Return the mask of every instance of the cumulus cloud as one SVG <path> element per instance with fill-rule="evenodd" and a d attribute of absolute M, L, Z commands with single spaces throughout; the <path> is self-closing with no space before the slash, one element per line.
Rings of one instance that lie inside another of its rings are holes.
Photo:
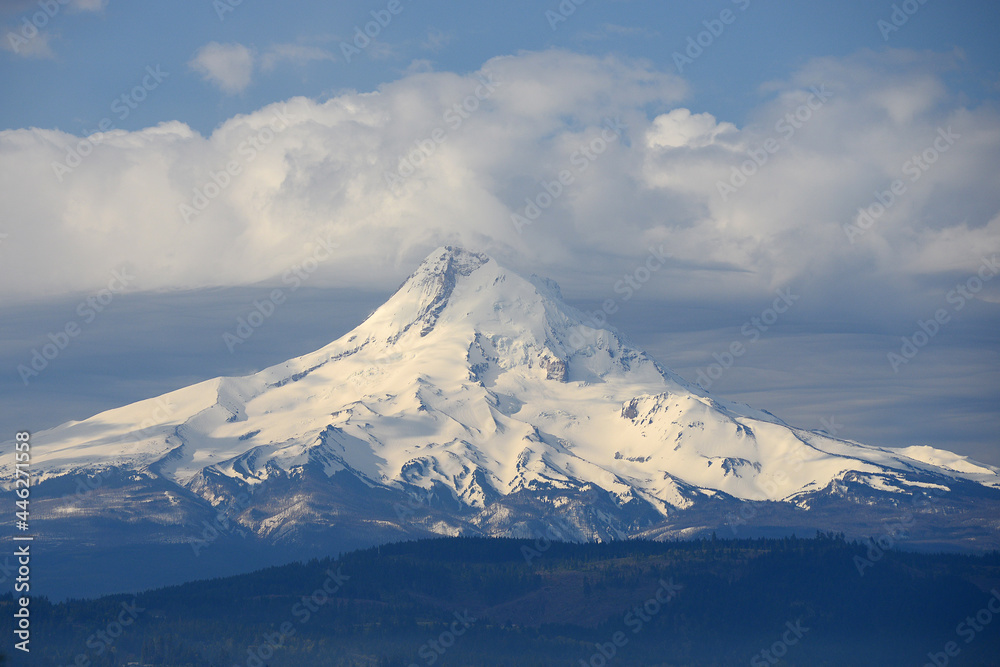
<path fill-rule="evenodd" d="M 706 113 L 692 114 L 687 108 L 679 108 L 656 117 L 647 135 L 648 145 L 652 148 L 677 148 L 681 147 L 700 148 L 713 144 L 719 135 L 736 131 L 736 127 L 730 123 L 718 123 L 713 115 Z"/>
<path fill-rule="evenodd" d="M 254 67 L 254 55 L 251 49 L 239 43 L 225 44 L 210 42 L 198 50 L 188 66 L 202 74 L 203 78 L 227 93 L 234 94 L 243 92 L 250 84 Z"/>
<path fill-rule="evenodd" d="M 54 130 L 28 129 L 0 132 L 0 186 L 7 209 L 0 275 L 10 297 L 102 287 L 117 266 L 134 266 L 137 288 L 158 289 L 244 284 L 278 277 L 310 255 L 317 242 L 333 240 L 339 248 L 310 278 L 315 285 L 346 285 L 390 290 L 436 244 L 460 243 L 485 249 L 527 269 L 554 276 L 570 289 L 614 298 L 614 282 L 643 261 L 649 248 L 663 246 L 674 259 L 645 289 L 650 295 L 729 300 L 762 295 L 787 285 L 819 290 L 825 308 L 842 301 L 896 304 L 927 295 L 955 276 L 974 274 L 984 254 L 1000 252 L 1000 117 L 991 106 L 968 107 L 953 98 L 937 73 L 948 66 L 946 56 L 889 52 L 815 61 L 767 89 L 768 97 L 741 127 L 684 105 L 685 82 L 643 61 L 593 57 L 555 50 L 495 58 L 473 74 L 415 71 L 370 93 L 346 92 L 324 102 L 299 97 L 233 118 L 205 138 L 179 122 L 87 140 Z M 844 231 L 898 179 L 906 190 L 856 239 Z M 928 160 L 941 131 L 958 137 L 914 178 L 912 159 Z M 66 171 L 53 168 L 80 152 L 81 165 Z"/>

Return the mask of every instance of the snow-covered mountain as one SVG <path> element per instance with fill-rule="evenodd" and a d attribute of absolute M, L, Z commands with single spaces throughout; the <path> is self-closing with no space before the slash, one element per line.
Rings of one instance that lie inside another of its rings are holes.
<path fill-rule="evenodd" d="M 617 539 L 634 536 L 676 537 L 714 530 L 746 534 L 751 529 L 847 530 L 848 534 L 877 535 L 893 520 L 907 528 L 892 538 L 996 548 L 1000 511 L 1000 470 L 930 446 L 880 449 L 789 426 L 771 414 L 716 398 L 672 373 L 610 328 L 595 328 L 563 300 L 554 282 L 509 271 L 487 255 L 446 246 L 433 252 L 388 301 L 351 332 L 321 349 L 246 377 L 214 379 L 33 435 L 32 466 L 37 483 L 36 519 L 69 554 L 85 541 L 126 551 L 138 544 L 185 546 L 188 559 L 223 543 L 238 551 L 276 544 L 304 553 L 432 534 L 542 535 L 547 531 L 569 539 Z M 13 478 L 13 442 L 0 449 L 0 474 Z"/>

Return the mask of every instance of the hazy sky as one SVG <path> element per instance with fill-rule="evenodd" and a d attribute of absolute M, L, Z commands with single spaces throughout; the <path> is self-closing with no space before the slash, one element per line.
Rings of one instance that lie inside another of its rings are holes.
<path fill-rule="evenodd" d="M 809 428 L 835 404 L 842 419 L 865 425 L 845 437 L 882 444 L 939 443 L 998 464 L 1000 380 L 1000 232 L 1000 5 L 994 2 L 769 2 L 746 0 L 686 3 L 599 0 L 465 4 L 405 0 L 356 3 L 213 1 L 149 3 L 85 0 L 0 1 L 0 205 L 0 317 L 0 356 L 6 420 L 29 413 L 42 424 L 180 381 L 168 368 L 135 373 L 144 354 L 183 355 L 183 323 L 221 339 L 220 324 L 203 310 L 221 287 L 307 284 L 334 299 L 342 288 L 387 295 L 433 247 L 450 242 L 487 250 L 514 266 L 558 279 L 568 297 L 593 309 L 609 303 L 612 323 L 643 331 L 647 345 L 695 379 L 736 341 L 752 345 L 711 387 L 779 413 L 784 406 Z M 174 291 L 172 345 L 163 349 L 136 305 Z M 65 351 L 26 386 L 18 367 L 71 323 L 79 327 Z M 200 347 L 197 379 L 242 366 L 217 342 L 218 355 Z M 67 362 L 92 345 L 124 359 L 100 372 Z M 101 382 L 119 387 L 98 405 L 79 388 Z M 767 325 L 768 307 L 784 293 L 790 308 Z M 302 310 L 281 311 L 292 339 Z M 661 269 L 645 271 L 651 254 L 667 258 Z M 29 404 L 59 407 L 16 412 Z M 231 310 L 246 313 L 253 296 Z"/>

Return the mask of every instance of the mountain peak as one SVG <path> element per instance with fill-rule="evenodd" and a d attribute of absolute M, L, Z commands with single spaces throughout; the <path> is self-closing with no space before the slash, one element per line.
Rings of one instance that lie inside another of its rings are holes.
<path fill-rule="evenodd" d="M 447 245 L 438 248 L 430 253 L 423 261 L 411 277 L 421 275 L 460 275 L 467 276 L 492 260 L 490 256 L 485 254 L 468 250 L 460 246 Z"/>
<path fill-rule="evenodd" d="M 797 528 L 818 522 L 869 536 L 914 496 L 932 490 L 942 495 L 940 516 L 989 501 L 980 514 L 964 516 L 981 531 L 967 540 L 996 545 L 995 508 L 1000 507 L 1000 470 L 937 449 L 881 449 L 791 427 L 767 413 L 718 399 L 675 376 L 611 328 L 595 325 L 560 298 L 554 282 L 509 270 L 486 254 L 446 245 L 433 251 L 393 295 L 358 327 L 321 349 L 242 378 L 218 378 L 32 436 L 32 468 L 38 482 L 68 477 L 35 493 L 58 493 L 98 474 L 117 481 L 85 511 L 115 521 L 125 507 L 148 507 L 147 498 L 161 498 L 155 514 L 196 525 L 218 506 L 237 507 L 238 523 L 261 540 L 312 540 L 314 535 L 376 540 L 434 533 L 478 532 L 494 535 L 527 535 L 554 516 L 566 517 L 580 539 L 686 536 L 707 527 L 720 528 L 739 511 L 758 512 L 742 501 L 768 501 L 767 526 Z M 57 514 L 69 534 L 79 535 L 87 512 Z M 965 517 L 952 527 L 925 522 L 928 536 L 945 529 L 966 536 Z M 394 511 L 406 501 L 418 520 L 405 520 Z M 11 457 L 0 457 L 0 473 L 13 477 Z"/>
<path fill-rule="evenodd" d="M 496 266 L 496 262 L 489 255 L 470 251 L 458 246 L 442 246 L 430 253 L 404 282 L 393 296 L 366 321 L 366 325 L 380 327 L 373 334 L 376 339 L 384 339 L 393 345 L 405 334 L 415 327 L 423 338 L 432 331 L 441 315 L 452 299 L 459 282 L 488 265 Z"/>

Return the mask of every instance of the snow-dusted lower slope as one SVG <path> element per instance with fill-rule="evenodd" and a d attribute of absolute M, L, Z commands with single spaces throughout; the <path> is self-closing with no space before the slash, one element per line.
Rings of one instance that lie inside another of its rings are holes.
<path fill-rule="evenodd" d="M 345 518 L 343 507 L 326 516 L 316 506 L 315 484 L 288 480 L 354 477 L 364 488 L 410 497 L 438 499 L 443 514 L 425 518 L 421 526 L 432 532 L 449 533 L 475 529 L 513 535 L 544 513 L 563 511 L 582 538 L 620 537 L 708 501 L 779 501 L 803 508 L 846 484 L 889 502 L 923 490 L 1000 489 L 999 470 L 946 451 L 921 446 L 895 450 L 862 445 L 791 427 L 769 413 L 717 399 L 673 374 L 611 330 L 587 326 L 582 315 L 562 301 L 556 285 L 544 279 L 521 277 L 485 255 L 449 247 L 434 251 L 389 300 L 353 331 L 322 349 L 246 377 L 214 379 L 33 435 L 33 468 L 39 481 L 98 474 L 110 468 L 133 472 L 133 479 L 166 482 L 216 506 L 230 507 L 241 493 L 252 499 L 238 508 L 239 521 L 255 534 L 287 536 L 311 524 L 334 525 Z M 7 442 L 0 457 L 0 473 L 12 477 L 12 443 Z M 299 500 L 282 503 L 274 499 L 276 484 Z M 354 519 L 367 521 L 362 508 Z"/>

